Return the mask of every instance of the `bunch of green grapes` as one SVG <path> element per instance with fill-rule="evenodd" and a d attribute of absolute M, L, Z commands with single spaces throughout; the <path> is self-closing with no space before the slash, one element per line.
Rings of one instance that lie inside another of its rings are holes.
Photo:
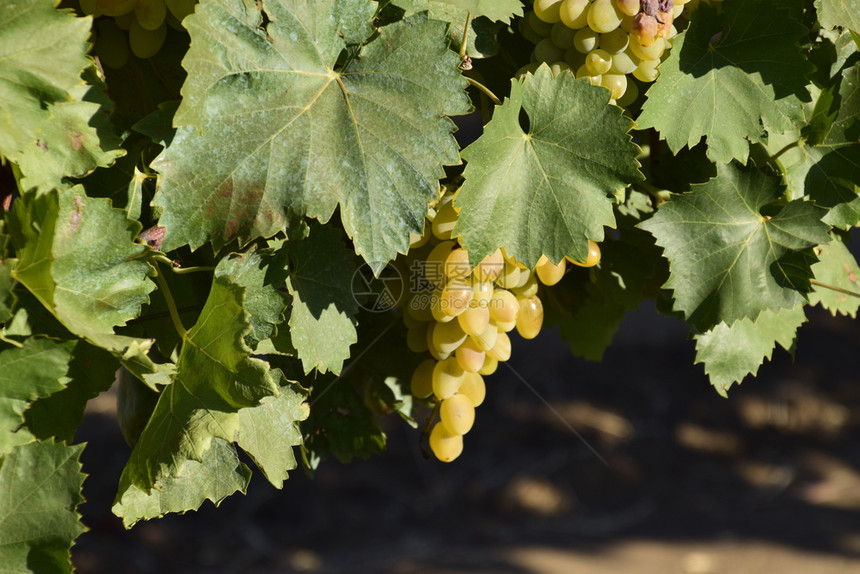
<path fill-rule="evenodd" d="M 96 17 L 94 51 L 103 65 L 113 68 L 121 68 L 126 64 L 130 50 L 136 57 L 144 59 L 154 56 L 162 47 L 166 38 L 168 25 L 182 32 L 181 21 L 188 15 L 192 13 L 198 0 L 79 0 L 82 13 Z"/>
<path fill-rule="evenodd" d="M 612 102 L 625 107 L 638 97 L 638 89 L 635 83 L 627 79 L 631 73 L 638 81 L 649 83 L 658 77 L 658 66 L 677 32 L 673 21 L 683 13 L 689 0 L 535 0 L 533 8 L 520 22 L 520 32 L 536 44 L 533 54 L 534 62 L 520 71 L 532 71 L 542 63 L 548 63 L 556 74 L 563 70 L 570 70 L 578 78 L 586 78 L 594 85 L 600 85 L 610 90 Z"/>
<path fill-rule="evenodd" d="M 468 252 L 451 235 L 457 219 L 457 210 L 453 204 L 455 193 L 446 193 L 430 212 L 424 234 L 413 238 L 410 269 L 413 289 L 406 303 L 403 318 L 408 329 L 407 344 L 413 352 L 426 353 L 427 359 L 418 366 L 411 379 L 411 392 L 417 399 L 431 398 L 438 405 L 439 421 L 434 423 L 429 436 L 429 445 L 436 458 L 446 463 L 456 459 L 463 451 L 463 437 L 473 425 L 476 409 L 485 399 L 486 389 L 483 377 L 495 372 L 499 362 L 507 361 L 511 355 L 510 333 L 515 329 L 523 338 L 532 339 L 540 333 L 544 315 L 538 284 L 555 285 L 567 271 L 565 259 L 556 264 L 543 255 L 533 271 L 509 257 L 500 249 L 485 258 L 474 268 L 470 265 Z M 601 257 L 597 243 L 590 242 L 590 254 L 583 266 L 595 266 Z"/>

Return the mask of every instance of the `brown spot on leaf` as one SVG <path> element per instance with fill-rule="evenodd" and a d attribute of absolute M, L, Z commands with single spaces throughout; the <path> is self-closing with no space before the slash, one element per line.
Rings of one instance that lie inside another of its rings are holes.
<path fill-rule="evenodd" d="M 69 226 L 71 232 L 75 232 L 80 226 L 84 204 L 84 203 L 80 196 L 75 195 L 73 200 L 75 207 L 69 217 Z"/>
<path fill-rule="evenodd" d="M 36 142 L 37 147 L 38 147 L 43 151 L 47 151 L 48 149 L 46 145 L 40 140 L 37 139 Z"/>
<path fill-rule="evenodd" d="M 71 137 L 71 141 L 73 148 L 74 146 L 75 151 L 79 152 L 83 151 L 84 147 L 84 137 L 82 133 L 76 132 L 72 132 Z"/>

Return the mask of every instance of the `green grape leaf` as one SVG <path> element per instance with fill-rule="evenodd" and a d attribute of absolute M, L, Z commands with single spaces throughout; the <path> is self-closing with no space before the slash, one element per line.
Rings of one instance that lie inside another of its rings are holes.
<path fill-rule="evenodd" d="M 80 185 L 68 190 L 56 190 L 37 196 L 27 194 L 16 201 L 8 218 L 8 228 L 19 259 L 13 274 L 69 331 L 98 345 L 99 336 L 113 337 L 113 329 L 137 316 L 155 286 L 151 280 L 152 268 L 141 256 L 147 248 L 133 241 L 141 227 L 139 223 L 128 220 L 124 211 L 111 207 L 110 200 L 87 197 Z"/>
<path fill-rule="evenodd" d="M 47 442 L 36 442 L 16 447 L 9 453 L 0 455 L 0 563 L 3 573 L 72 574 L 70 549 L 75 538 L 87 529 L 79 521 L 77 506 L 82 502 L 81 487 L 85 477 L 81 470 L 79 457 L 85 445 L 68 446 Z"/>
<path fill-rule="evenodd" d="M 770 360 L 774 348 L 777 343 L 790 352 L 794 345 L 797 329 L 807 320 L 801 303 L 800 304 L 792 308 L 785 308 L 778 311 L 768 310 L 763 311 L 754 322 L 746 318 L 738 320 L 730 326 L 722 322 L 706 332 L 693 336 L 696 340 L 696 363 L 703 363 L 712 384 L 720 395 L 725 397 L 732 384 L 741 382 L 748 374 L 755 375 L 765 359 Z"/>
<path fill-rule="evenodd" d="M 5 323 L 11 319 L 13 315 L 12 309 L 15 301 L 15 297 L 13 293 L 13 289 L 15 282 L 12 272 L 17 263 L 13 258 L 0 261 L 0 323 Z"/>
<path fill-rule="evenodd" d="M 101 104 L 108 103 L 95 79 L 92 86 L 83 84 L 81 77 L 86 68 L 88 80 L 95 78 L 94 68 L 87 55 L 91 18 L 77 18 L 71 11 L 55 9 L 54 0 L 23 0 L 0 4 L 0 59 L 3 63 L 3 72 L 0 76 L 0 154 L 19 164 L 23 175 L 22 184 L 26 190 L 32 187 L 44 190 L 59 184 L 64 176 L 82 176 L 97 167 L 108 165 L 123 152 L 117 149 L 118 141 L 110 132 Z"/>
<path fill-rule="evenodd" d="M 289 322 L 291 341 L 304 365 L 305 374 L 312 370 L 340 372 L 344 360 L 350 356 L 350 346 L 357 341 L 355 315 L 359 307 L 351 290 L 352 280 L 356 269 L 354 254 L 342 243 L 340 231 L 332 227 L 315 226 L 308 237 L 298 241 L 291 241 L 286 244 L 290 257 L 292 270 L 287 280 L 287 287 L 293 298 Z"/>
<path fill-rule="evenodd" d="M 821 92 L 803 133 L 805 139 L 799 147 L 790 149 L 777 158 L 786 176 L 786 181 L 793 198 L 808 195 L 818 206 L 831 208 L 823 220 L 830 225 L 844 229 L 860 224 L 860 186 L 857 175 L 860 170 L 860 81 L 860 62 L 842 72 L 839 82 Z M 797 134 L 792 134 L 785 138 L 775 138 L 767 148 L 773 153 L 777 153 L 777 146 L 788 145 L 797 140 Z"/>
<path fill-rule="evenodd" d="M 245 297 L 245 308 L 248 313 L 252 329 L 245 338 L 246 344 L 255 350 L 260 341 L 270 338 L 277 332 L 277 325 L 284 321 L 283 314 L 287 305 L 287 297 L 279 289 L 285 282 L 287 275 L 287 252 L 285 248 L 276 249 L 259 249 L 252 247 L 248 252 L 241 254 L 232 254 L 224 258 L 219 262 L 215 272 L 216 277 L 225 277 L 247 289 Z"/>
<path fill-rule="evenodd" d="M 704 3 L 697 7 L 687 31 L 674 39 L 670 56 L 660 67 L 660 77 L 650 89 L 637 122 L 640 129 L 656 128 L 674 153 L 685 146 L 692 147 L 707 136 L 708 158 L 724 164 L 734 158 L 745 164 L 749 154 L 749 142 L 764 142 L 766 131 L 785 132 L 803 120 L 801 101 L 809 100 L 806 77 L 813 69 L 796 44 L 807 32 L 804 26 L 792 20 L 768 0 L 725 0 L 723 11 Z"/>
<path fill-rule="evenodd" d="M 235 448 L 228 442 L 217 438 L 212 440 L 211 447 L 202 454 L 202 461 L 186 460 L 175 474 L 159 478 L 151 492 L 147 494 L 144 490 L 135 485 L 131 485 L 118 496 L 112 508 L 114 514 L 122 518 L 125 528 L 131 528 L 137 521 L 161 517 L 169 513 L 183 513 L 190 510 L 196 510 L 208 499 L 217 506 L 226 498 L 237 492 L 246 492 L 251 476 L 251 470 L 239 460 Z"/>
<path fill-rule="evenodd" d="M 744 168 L 733 164 L 720 164 L 716 178 L 704 184 L 692 185 L 692 192 L 674 196 L 672 200 L 661 205 L 654 217 L 638 225 L 654 235 L 669 262 L 670 276 L 664 287 L 674 290 L 675 310 L 683 312 L 687 320 L 702 332 L 722 321 L 730 325 L 743 318 L 755 320 L 762 311 L 792 308 L 805 301 L 804 293 L 809 291 L 810 265 L 816 261 L 810 250 L 816 245 L 829 242 L 828 226 L 819 220 L 827 211 L 799 199 L 780 206 L 768 206 L 783 196 L 779 178 L 753 167 Z"/>
<path fill-rule="evenodd" d="M 239 409 L 258 405 L 261 398 L 278 393 L 265 361 L 250 358 L 250 350 L 244 342 L 244 337 L 251 328 L 243 307 L 245 289 L 223 277 L 216 277 L 205 306 L 195 326 L 188 331 L 178 359 L 173 382 L 163 390 L 151 418 L 134 448 L 120 481 L 118 502 L 132 484 L 149 493 L 158 480 L 181 472 L 188 460 L 202 461 L 214 438 L 220 438 L 232 443 L 239 428 Z"/>
<path fill-rule="evenodd" d="M 812 266 L 812 271 L 816 281 L 840 289 L 860 295 L 860 285 L 858 281 L 860 277 L 860 269 L 857 262 L 852 254 L 841 240 L 834 238 L 831 242 L 816 249 L 819 261 Z M 848 315 L 855 319 L 860 302 L 860 298 L 819 285 L 813 285 L 813 290 L 809 295 L 810 304 L 820 304 L 822 308 L 829 310 L 834 315 L 839 314 Z"/>
<path fill-rule="evenodd" d="M 461 152 L 467 163 L 464 173 L 465 181 L 454 200 L 460 215 L 454 233 L 469 250 L 471 262 L 475 263 L 502 246 L 508 254 L 532 268 L 543 253 L 555 262 L 566 256 L 578 261 L 586 261 L 589 240 L 602 241 L 605 226 L 614 227 L 613 196 L 623 191 L 627 183 L 641 179 L 636 158 L 637 150 L 628 133 L 631 123 L 617 107 L 607 105 L 610 94 L 605 88 L 593 86 L 586 80 L 576 81 L 572 74 L 561 74 L 555 79 L 544 64 L 533 74 L 512 82 L 511 96 L 495 111 L 482 136 Z M 524 130 L 520 119 L 522 111 L 528 115 L 530 128 Z"/>
<path fill-rule="evenodd" d="M 119 362 L 112 354 L 100 348 L 93 346 L 82 340 L 78 340 L 74 348 L 66 375 L 68 382 L 63 389 L 48 396 L 35 401 L 25 413 L 26 428 L 40 440 L 54 437 L 58 440 L 71 443 L 78 428 L 82 423 L 87 402 L 102 392 L 108 390 L 114 382 Z"/>
<path fill-rule="evenodd" d="M 34 400 L 62 390 L 69 380 L 66 376 L 75 342 L 61 342 L 44 338 L 32 338 L 23 342 L 20 347 L 9 346 L 0 351 L 0 453 L 8 453 L 14 446 L 34 441 L 34 436 L 24 426 L 24 413 Z"/>
<path fill-rule="evenodd" d="M 855 32 L 860 32 L 860 0 L 815 0 L 815 6 L 818 12 L 818 17 L 819 21 L 823 27 L 830 29 L 837 27 L 847 28 Z"/>
<path fill-rule="evenodd" d="M 296 383 L 281 379 L 279 397 L 265 397 L 258 406 L 239 410 L 240 428 L 236 443 L 247 453 L 273 486 L 280 489 L 288 476 L 288 472 L 298 465 L 292 448 L 302 444 L 302 436 L 299 423 L 307 418 L 309 413 L 308 405 L 304 402 L 308 393 Z M 280 371 L 273 371 L 281 377 Z"/>
<path fill-rule="evenodd" d="M 66 176 L 83 177 L 98 167 L 110 166 L 119 157 L 126 154 L 120 147 L 120 140 L 113 132 L 108 113 L 112 104 L 104 93 L 105 87 L 98 78 L 94 67 L 90 67 L 86 74 L 89 84 L 74 87 L 69 90 L 70 101 L 54 103 L 50 108 L 50 117 L 45 120 L 36 133 L 37 139 L 29 141 L 15 158 L 24 176 L 21 181 L 21 188 L 46 191 L 59 185 Z"/>
<path fill-rule="evenodd" d="M 466 16 L 470 13 L 475 18 L 484 16 L 493 21 L 509 22 L 513 16 L 523 16 L 523 8 L 521 0 L 394 0 L 393 4 L 403 9 L 407 17 L 424 10 L 428 11 L 430 17 L 460 24 L 461 32 L 466 20 Z"/>
<path fill-rule="evenodd" d="M 452 122 L 446 117 L 471 111 L 457 55 L 446 48 L 445 23 L 429 21 L 424 14 L 390 25 L 339 68 L 338 59 L 346 44 L 367 39 L 375 6 L 366 0 L 298 1 L 275 0 L 257 5 L 257 10 L 231 0 L 203 3 L 185 22 L 193 41 L 183 64 L 190 71 L 174 122 L 180 126 L 170 146 L 152 164 L 164 176 L 154 204 L 165 208 L 159 224 L 166 226 L 165 251 L 187 244 L 194 249 L 210 240 L 217 249 L 236 238 L 242 243 L 282 231 L 297 214 L 328 221 L 339 206 L 341 220 L 357 251 L 379 271 L 387 261 L 408 250 L 409 232 L 422 232 L 428 202 L 435 198 L 444 166 L 460 163 Z"/>

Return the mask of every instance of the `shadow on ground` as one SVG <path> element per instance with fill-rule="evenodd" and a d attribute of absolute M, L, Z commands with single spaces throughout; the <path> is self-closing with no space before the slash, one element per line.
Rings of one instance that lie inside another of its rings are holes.
<path fill-rule="evenodd" d="M 446 465 L 422 458 L 415 432 L 392 417 L 386 422 L 391 446 L 384 456 L 347 465 L 329 461 L 312 481 L 297 471 L 279 492 L 255 475 L 247 496 L 227 499 L 218 510 L 209 505 L 197 512 L 139 524 L 128 533 L 109 511 L 117 480 L 128 453 L 105 401 L 96 404 L 78 438 L 90 442 L 84 454 L 85 470 L 93 474 L 85 485 L 84 521 L 92 530 L 81 537 L 72 555 L 80 574 L 195 573 L 273 574 L 295 572 L 409 574 L 504 574 L 670 574 L 847 573 L 860 571 L 860 373 L 857 364 L 860 330 L 854 321 L 814 310 L 800 331 L 796 361 L 780 349 L 757 378 L 732 391 L 728 400 L 720 398 L 708 383 L 701 366 L 693 366 L 693 347 L 682 324 L 660 317 L 648 306 L 627 317 L 614 344 L 600 365 L 573 359 L 552 329 L 532 341 L 517 341 L 511 365 L 488 379 L 488 395 L 459 461 Z"/>

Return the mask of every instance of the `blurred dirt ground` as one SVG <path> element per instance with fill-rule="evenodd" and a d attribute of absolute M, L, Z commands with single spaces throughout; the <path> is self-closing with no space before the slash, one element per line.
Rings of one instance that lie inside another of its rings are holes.
<path fill-rule="evenodd" d="M 109 511 L 117 480 L 129 452 L 112 418 L 113 401 L 107 394 L 94 401 L 78 439 L 89 442 L 84 454 L 86 503 L 80 508 L 90 531 L 81 537 L 72 554 L 80 574 L 197 573 L 564 574 L 843 574 L 860 572 L 860 340 L 860 323 L 812 309 L 809 322 L 800 331 L 796 361 L 779 349 L 757 378 L 732 391 L 728 400 L 720 398 L 707 382 L 701 366 L 692 365 L 693 347 L 682 324 L 659 316 L 648 306 L 629 316 L 601 365 L 574 359 L 552 329 L 532 341 L 516 341 L 512 362 L 488 379 L 488 395 L 460 459 L 447 465 L 423 458 L 417 444 L 418 433 L 392 417 L 385 422 L 391 445 L 386 455 L 345 465 L 330 460 L 312 479 L 297 471 L 278 492 L 256 474 L 247 495 L 229 498 L 216 510 L 210 503 L 198 512 L 142 523 L 127 532 Z"/>

